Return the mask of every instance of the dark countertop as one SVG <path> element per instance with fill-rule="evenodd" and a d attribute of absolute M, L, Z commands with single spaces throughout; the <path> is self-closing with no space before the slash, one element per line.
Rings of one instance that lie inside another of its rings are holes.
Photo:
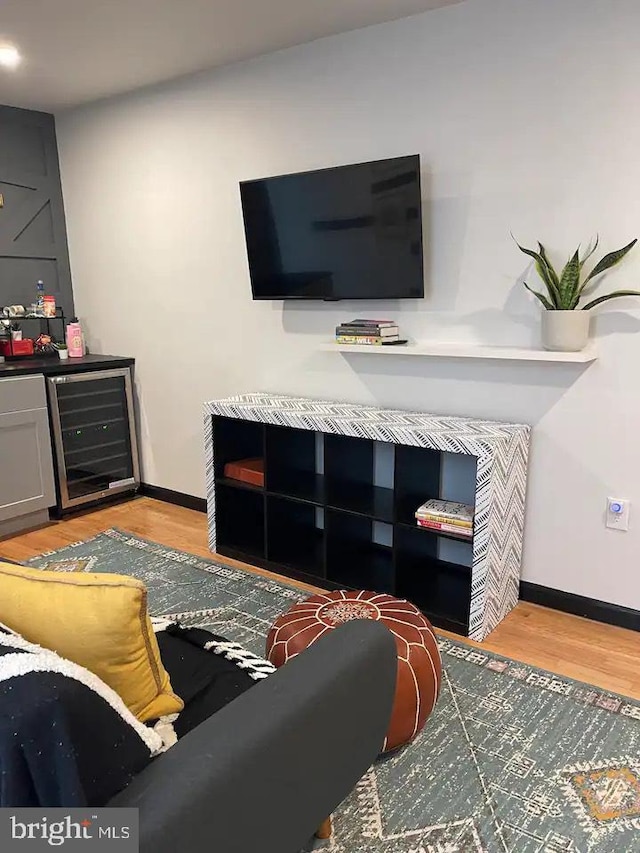
<path fill-rule="evenodd" d="M 81 358 L 69 358 L 62 362 L 57 355 L 41 357 L 28 357 L 0 362 L 0 379 L 5 378 L 35 374 L 56 375 L 102 369 L 107 369 L 130 366 L 134 364 L 135 358 L 96 354 L 88 354 Z"/>

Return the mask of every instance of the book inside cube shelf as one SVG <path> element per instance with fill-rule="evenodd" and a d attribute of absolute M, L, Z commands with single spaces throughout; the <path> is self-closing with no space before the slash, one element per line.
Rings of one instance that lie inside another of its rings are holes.
<path fill-rule="evenodd" d="M 473 528 L 474 506 L 463 503 L 436 499 L 430 499 L 419 506 L 414 513 L 418 526 L 467 538 L 471 538 L 473 534 Z"/>
<path fill-rule="evenodd" d="M 465 503 L 450 501 L 439 499 L 429 499 L 419 506 L 416 511 L 416 517 L 425 516 L 431 516 L 439 518 L 448 518 L 470 524 L 473 522 L 474 510 L 474 506 Z"/>

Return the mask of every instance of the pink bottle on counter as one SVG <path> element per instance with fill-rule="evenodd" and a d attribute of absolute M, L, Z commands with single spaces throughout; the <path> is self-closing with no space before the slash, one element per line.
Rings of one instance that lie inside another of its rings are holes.
<path fill-rule="evenodd" d="M 66 340 L 69 358 L 78 358 L 84 356 L 84 343 L 81 325 L 75 316 L 67 326 L 66 331 Z"/>

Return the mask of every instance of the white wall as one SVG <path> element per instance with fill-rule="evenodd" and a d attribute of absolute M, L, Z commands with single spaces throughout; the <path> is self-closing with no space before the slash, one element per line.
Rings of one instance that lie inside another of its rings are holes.
<path fill-rule="evenodd" d="M 638 114 L 640 4 L 633 0 L 469 0 L 461 5 L 333 38 L 59 116 L 58 129 L 77 307 L 94 351 L 136 356 L 142 415 L 144 479 L 167 488 L 204 495 L 200 405 L 204 400 L 259 389 L 525 422 L 534 425 L 523 576 L 530 581 L 638 608 L 640 604 L 640 396 L 640 306 L 631 301 L 615 303 L 601 311 L 595 327 L 601 358 L 591 367 L 350 357 L 316 351 L 338 321 L 364 311 L 397 315 L 405 331 L 418 338 L 524 344 L 538 341 L 539 308 L 517 283 L 527 265 L 508 233 L 529 244 L 540 238 L 559 260 L 598 231 L 604 248 L 616 248 L 640 233 L 640 124 Z M 418 303 L 289 305 L 251 302 L 238 191 L 240 179 L 419 152 L 423 160 L 427 297 Z M 604 529 L 605 498 L 610 494 L 633 500 L 631 533 Z M 640 287 L 640 249 L 607 279 L 606 286 Z"/>

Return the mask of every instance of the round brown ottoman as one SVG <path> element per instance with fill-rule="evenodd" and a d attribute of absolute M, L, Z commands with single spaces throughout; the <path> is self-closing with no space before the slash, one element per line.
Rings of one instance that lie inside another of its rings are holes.
<path fill-rule="evenodd" d="M 266 650 L 269 659 L 277 668 L 305 649 L 319 637 L 343 623 L 355 619 L 373 619 L 382 621 L 395 637 L 398 660 L 398 668 L 395 700 L 383 751 L 389 751 L 411 741 L 423 727 L 434 707 L 438 696 L 442 676 L 441 659 L 436 639 L 430 622 L 412 603 L 389 595 L 367 591 L 338 591 L 313 596 L 295 605 L 276 619 L 268 634 Z"/>

